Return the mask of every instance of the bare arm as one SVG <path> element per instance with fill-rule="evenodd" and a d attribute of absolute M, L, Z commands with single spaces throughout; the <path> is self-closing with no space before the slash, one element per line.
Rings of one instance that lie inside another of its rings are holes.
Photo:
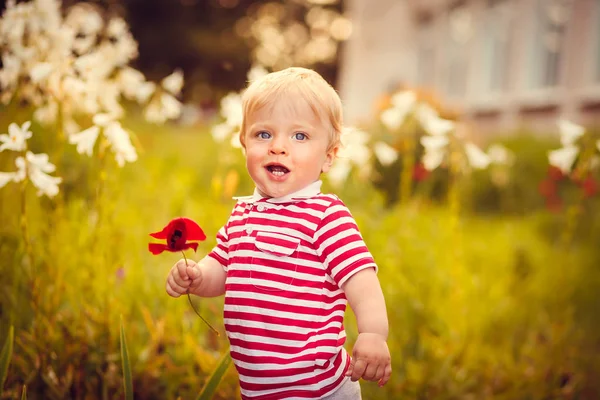
<path fill-rule="evenodd" d="M 391 375 L 391 358 L 387 344 L 389 328 L 385 300 L 378 279 L 374 270 L 370 268 L 358 272 L 347 280 L 342 288 L 356 317 L 359 334 L 353 349 L 353 356 L 350 367 L 346 374 L 354 381 L 361 378 L 372 381 L 377 381 L 381 387 L 386 384 Z"/>
<path fill-rule="evenodd" d="M 223 295 L 225 292 L 225 287 L 226 273 L 220 263 L 211 257 L 205 256 L 198 264 L 201 273 L 190 277 L 193 279 L 189 289 L 192 294 L 203 297 L 215 297 Z M 197 278 L 199 274 L 200 279 Z"/>
<path fill-rule="evenodd" d="M 342 287 L 345 293 L 349 303 L 356 317 L 359 333 L 375 333 L 381 335 L 386 341 L 388 337 L 388 320 L 385 301 L 380 284 L 374 269 L 369 268 L 358 272 L 347 280 Z"/>

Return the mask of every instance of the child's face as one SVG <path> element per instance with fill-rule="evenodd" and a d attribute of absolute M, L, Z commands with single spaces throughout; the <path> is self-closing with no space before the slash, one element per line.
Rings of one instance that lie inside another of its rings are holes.
<path fill-rule="evenodd" d="M 299 95 L 285 97 L 248 115 L 246 121 L 247 130 L 245 133 L 246 161 L 248 172 L 262 195 L 269 197 L 281 197 L 295 192 L 318 180 L 321 172 L 328 172 L 334 159 L 334 150 L 328 151 L 330 126 L 322 121 L 312 110 L 304 99 Z"/>

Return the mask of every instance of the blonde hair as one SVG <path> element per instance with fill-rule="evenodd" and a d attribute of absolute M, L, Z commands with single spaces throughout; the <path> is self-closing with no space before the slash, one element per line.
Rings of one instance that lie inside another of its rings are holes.
<path fill-rule="evenodd" d="M 343 124 L 342 105 L 340 97 L 335 90 L 323 77 L 313 70 L 297 67 L 291 67 L 286 69 L 268 74 L 250 83 L 242 97 L 242 107 L 243 117 L 240 132 L 240 141 L 245 148 L 246 121 L 249 115 L 263 107 L 278 101 L 281 96 L 294 95 L 300 94 L 318 117 L 331 125 L 330 138 L 327 153 L 339 147 L 341 143 L 340 138 Z"/>

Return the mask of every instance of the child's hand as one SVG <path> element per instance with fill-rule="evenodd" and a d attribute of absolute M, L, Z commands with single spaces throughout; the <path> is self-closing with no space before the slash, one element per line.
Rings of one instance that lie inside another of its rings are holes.
<path fill-rule="evenodd" d="M 199 286 L 202 280 L 202 274 L 199 265 L 195 262 L 191 260 L 187 260 L 187 266 L 185 260 L 181 259 L 172 267 L 167 278 L 166 290 L 169 295 L 173 297 L 178 297 L 189 292 L 193 292 L 193 290 Z"/>
<path fill-rule="evenodd" d="M 350 376 L 352 381 L 356 381 L 361 378 L 370 381 L 377 381 L 380 387 L 386 384 L 390 377 L 392 372 L 391 363 L 391 358 L 386 341 L 382 335 L 374 333 L 360 333 L 353 348 L 353 356 L 348 370 L 345 376 Z"/>

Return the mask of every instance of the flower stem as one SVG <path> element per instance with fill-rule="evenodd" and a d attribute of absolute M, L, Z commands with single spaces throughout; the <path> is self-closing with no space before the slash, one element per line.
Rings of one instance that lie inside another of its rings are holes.
<path fill-rule="evenodd" d="M 402 142 L 403 149 L 403 164 L 401 172 L 400 185 L 400 191 L 399 196 L 400 204 L 405 205 L 409 200 L 411 196 L 413 175 L 415 160 L 414 150 L 415 151 L 416 124 L 412 118 L 408 120 L 407 129 L 407 133 Z"/>
<path fill-rule="evenodd" d="M 194 311 L 209 328 L 218 336 L 220 336 L 219 332 L 211 325 L 207 322 L 205 318 L 203 318 L 194 305 L 191 299 L 191 296 L 188 289 L 187 294 L 187 295 L 189 303 Z M 182 254 L 186 264 L 186 266 L 188 265 L 187 258 L 182 250 Z"/>
<path fill-rule="evenodd" d="M 22 183 L 21 188 L 21 210 L 20 223 L 25 245 L 25 252 L 29 262 L 28 269 L 29 278 L 31 282 L 33 304 L 37 307 L 37 286 L 34 273 L 35 263 L 34 256 L 28 224 L 27 213 L 27 200 L 26 193 L 28 178 L 25 178 Z"/>

